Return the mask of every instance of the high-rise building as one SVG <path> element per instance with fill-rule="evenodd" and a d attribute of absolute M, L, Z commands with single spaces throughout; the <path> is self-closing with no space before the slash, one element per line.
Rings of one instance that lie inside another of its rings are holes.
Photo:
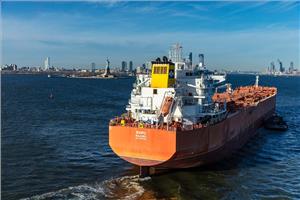
<path fill-rule="evenodd" d="M 44 62 L 44 69 L 47 70 L 50 68 L 50 57 L 47 57 Z"/>
<path fill-rule="evenodd" d="M 18 69 L 16 64 L 12 64 L 8 65 L 7 64 L 3 66 L 2 65 L 1 69 L 11 71 L 17 71 L 17 69 Z"/>
<path fill-rule="evenodd" d="M 170 50 L 169 51 L 169 59 L 173 62 L 181 62 L 183 61 L 182 54 L 182 46 L 178 43 L 176 44 L 171 46 Z"/>
<path fill-rule="evenodd" d="M 137 66 L 136 69 L 136 73 L 138 74 L 143 72 L 143 68 L 141 66 Z"/>
<path fill-rule="evenodd" d="M 192 67 L 192 52 L 190 52 L 189 55 L 189 62 Z"/>
<path fill-rule="evenodd" d="M 132 72 L 133 70 L 133 62 L 131 60 L 129 63 L 129 72 Z"/>
<path fill-rule="evenodd" d="M 15 64 L 11 64 L 12 68 L 13 71 L 17 71 L 17 65 Z"/>
<path fill-rule="evenodd" d="M 204 67 L 205 63 L 204 65 L 204 54 L 200 54 L 198 55 L 199 59 L 199 67 Z"/>
<path fill-rule="evenodd" d="M 275 65 L 273 61 L 272 63 L 271 61 L 269 71 L 271 73 L 275 73 L 276 71 Z"/>
<path fill-rule="evenodd" d="M 279 64 L 279 70 L 282 74 L 285 70 L 281 61 L 279 59 L 277 60 Z"/>
<path fill-rule="evenodd" d="M 121 66 L 121 71 L 124 72 L 126 71 L 127 67 L 127 62 L 126 61 L 122 61 Z"/>
<path fill-rule="evenodd" d="M 95 72 L 96 65 L 93 61 L 91 64 L 91 72 L 95 73 L 93 72 Z"/>
<path fill-rule="evenodd" d="M 289 72 L 292 73 L 294 70 L 294 63 L 292 62 L 290 62 Z"/>

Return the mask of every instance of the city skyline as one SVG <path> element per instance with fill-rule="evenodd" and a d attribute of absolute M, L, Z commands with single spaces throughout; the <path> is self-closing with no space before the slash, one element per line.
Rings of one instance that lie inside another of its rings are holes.
<path fill-rule="evenodd" d="M 214 69 L 241 70 L 263 70 L 273 61 L 280 59 L 286 67 L 293 60 L 295 67 L 299 67 L 299 2 L 201 2 L 128 2 L 108 1 L 100 2 L 96 1 L 88 2 L 12 2 L 6 1 L 1 3 L 3 44 L 2 51 L 2 64 L 15 63 L 20 66 L 42 66 L 45 57 L 51 57 L 51 64 L 55 66 L 75 67 L 87 66 L 93 61 L 99 66 L 105 66 L 106 57 L 110 58 L 112 66 L 119 67 L 123 60 L 133 61 L 135 66 L 140 65 L 157 57 L 161 57 L 168 54 L 168 49 L 173 43 L 180 42 L 184 49 L 184 55 L 188 57 L 189 52 L 193 52 L 195 62 L 199 61 L 196 56 L 204 52 L 206 64 Z"/>

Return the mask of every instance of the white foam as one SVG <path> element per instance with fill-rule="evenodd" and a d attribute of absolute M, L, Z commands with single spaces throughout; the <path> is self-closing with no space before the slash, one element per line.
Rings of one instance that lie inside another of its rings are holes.
<path fill-rule="evenodd" d="M 77 186 L 68 187 L 54 192 L 51 192 L 23 199 L 24 200 L 36 200 L 57 199 L 83 200 L 104 199 L 129 199 L 127 200 L 137 199 L 142 196 L 145 191 L 144 187 L 139 183 L 145 181 L 152 179 L 148 177 L 142 179 L 137 176 L 126 176 L 118 178 L 115 178 L 98 183 L 90 184 L 85 184 Z"/>

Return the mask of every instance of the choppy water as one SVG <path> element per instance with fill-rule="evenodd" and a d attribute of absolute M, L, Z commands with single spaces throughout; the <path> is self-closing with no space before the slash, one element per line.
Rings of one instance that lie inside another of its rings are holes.
<path fill-rule="evenodd" d="M 283 133 L 268 131 L 263 129 L 242 148 L 228 159 L 210 166 L 178 171 L 173 171 L 150 178 L 140 179 L 136 176 L 137 168 L 123 161 L 113 154 L 108 145 L 108 122 L 111 117 L 122 113 L 128 100 L 134 79 L 78 79 L 48 78 L 44 76 L 18 75 L 2 75 L 2 82 L 2 179 L 2 199 L 79 199 L 300 199 L 300 132 L 298 127 L 300 120 L 300 77 L 274 77 L 260 76 L 261 85 L 273 85 L 278 87 L 277 112 L 281 114 L 289 124 L 289 130 Z M 248 75 L 230 75 L 229 80 L 234 85 L 245 85 L 254 83 L 256 77 Z M 50 93 L 54 94 L 54 99 L 48 99 Z"/>

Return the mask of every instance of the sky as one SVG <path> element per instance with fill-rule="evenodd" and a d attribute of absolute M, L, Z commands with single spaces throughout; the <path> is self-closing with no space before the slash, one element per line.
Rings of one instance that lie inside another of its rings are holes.
<path fill-rule="evenodd" d="M 1 1 L 2 64 L 14 63 L 20 66 L 42 66 L 47 55 L 51 58 L 51 65 L 58 66 L 63 66 L 68 68 L 89 66 L 91 62 L 95 62 L 97 67 L 104 66 L 106 58 L 110 59 L 112 67 L 119 67 L 122 60 L 128 61 L 132 60 L 135 66 L 168 54 L 168 50 L 171 45 L 178 42 L 183 46 L 183 51 L 185 56 L 192 51 L 196 62 L 198 53 L 205 53 L 205 62 L 208 68 L 215 69 L 240 70 L 248 70 L 263 71 L 273 60 L 278 67 L 277 59 L 281 60 L 286 68 L 292 60 L 299 70 L 300 22 L 300 2 L 295 1 L 271 2 L 262 1 L 240 2 L 219 1 L 199 2 L 157 1 L 151 2 L 101 1 L 94 0 L 90 1 L 56 1 L 52 2 L 42 1 Z"/>

